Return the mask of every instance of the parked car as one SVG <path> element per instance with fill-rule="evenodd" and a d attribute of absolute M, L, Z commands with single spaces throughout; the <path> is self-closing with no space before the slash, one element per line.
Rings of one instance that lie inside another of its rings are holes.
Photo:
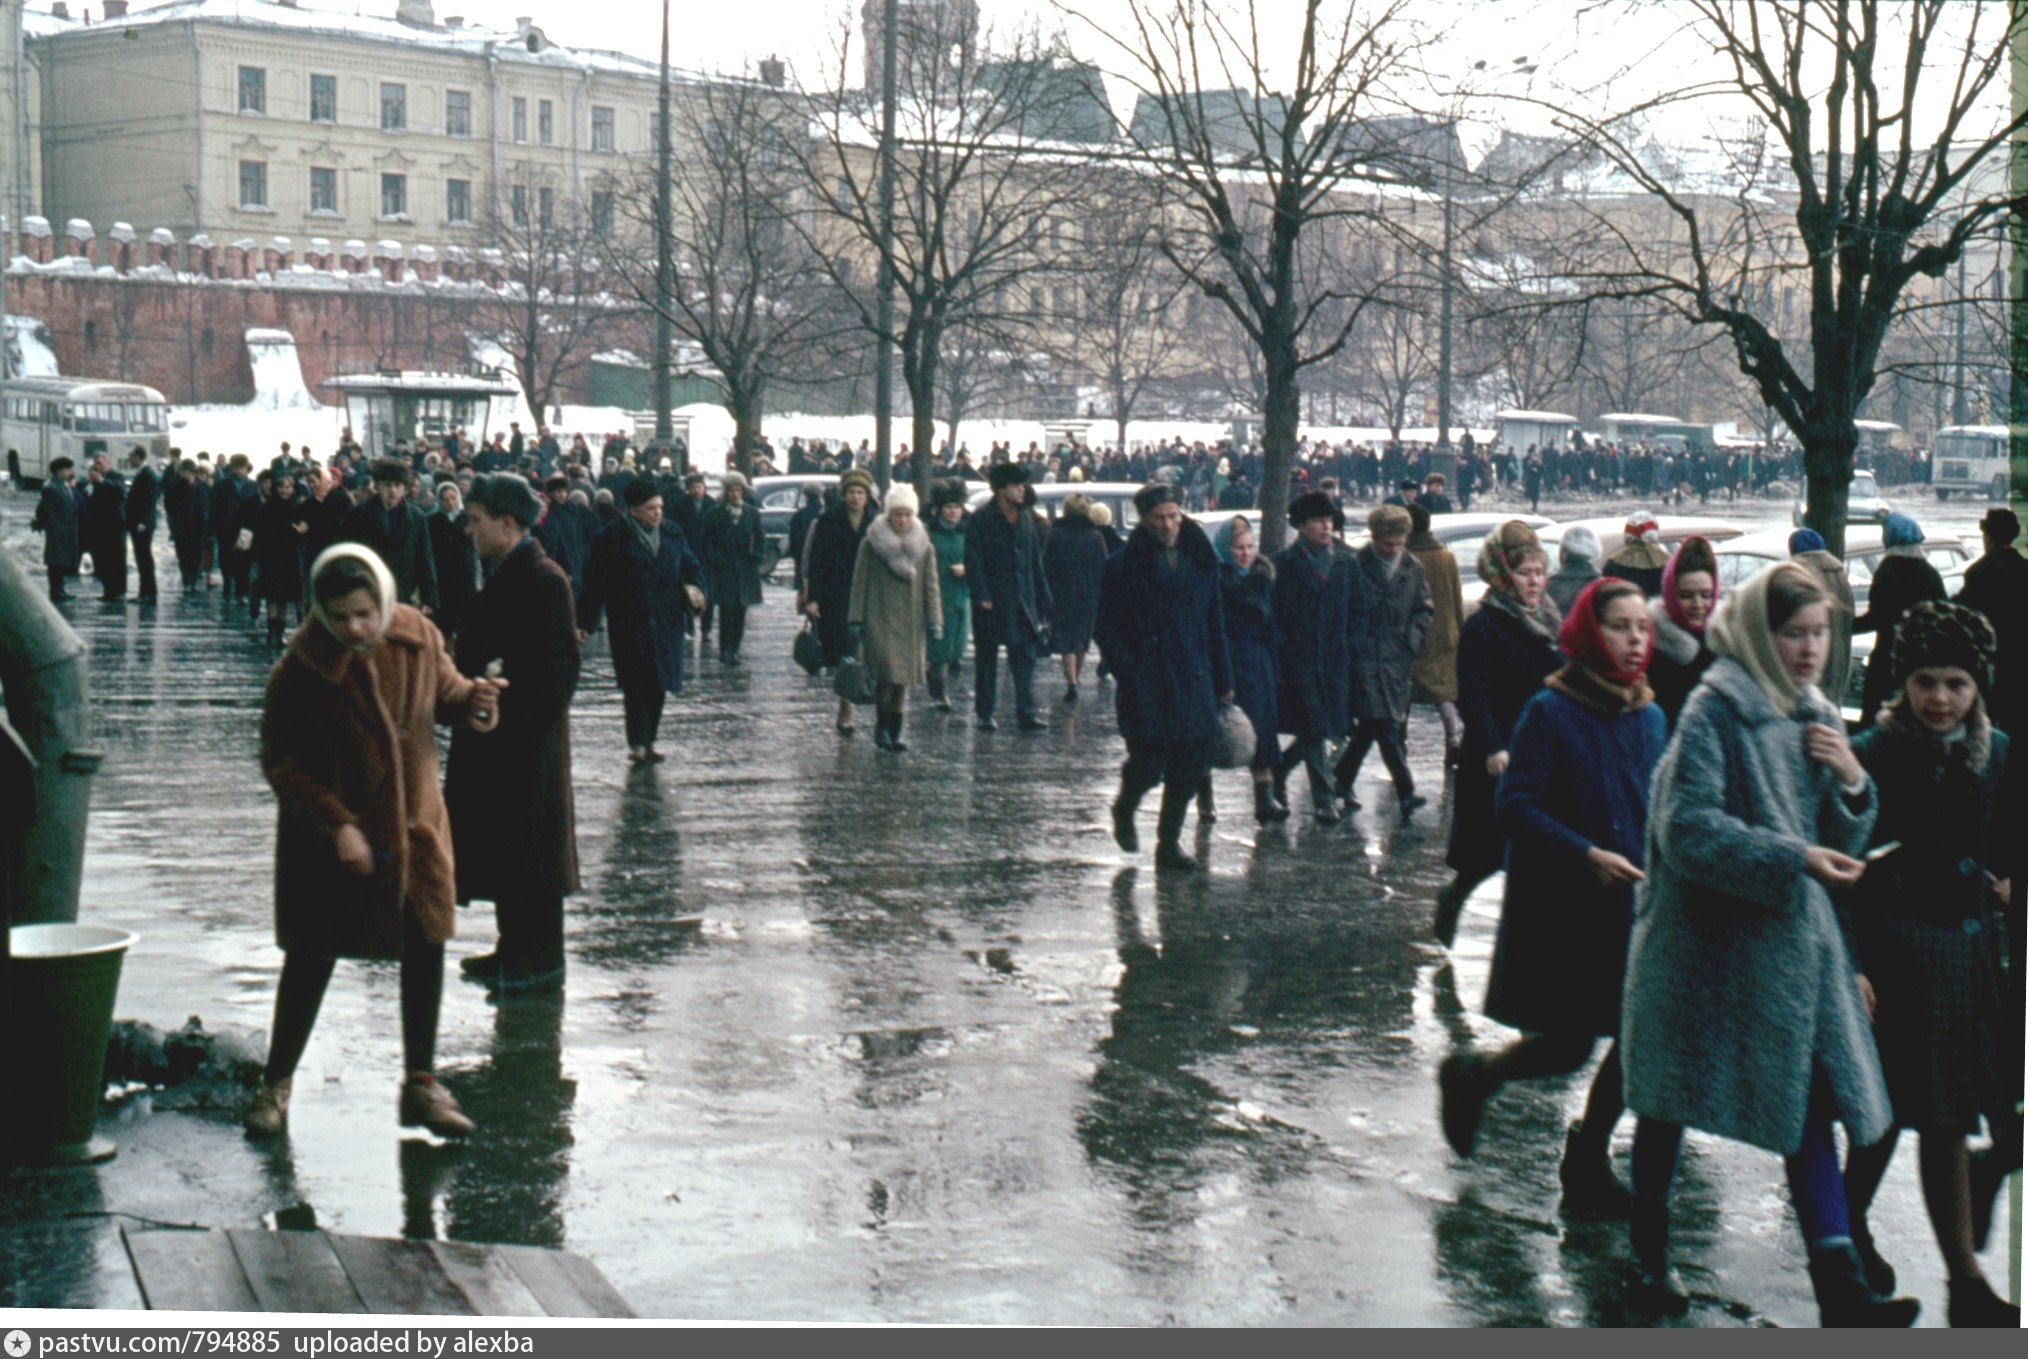
<path fill-rule="evenodd" d="M 1716 545 L 1720 584 L 1728 589 L 1744 582 L 1766 566 L 1789 558 L 1787 543 L 1789 531 L 1776 529 L 1753 533 Z M 1847 530 L 1844 559 L 1857 606 L 1865 608 L 1872 576 L 1885 551 L 1880 527 L 1860 525 Z M 1956 595 L 1972 557 L 1960 539 L 1948 533 L 1928 536 L 1922 546 L 1926 556 L 1942 577 L 1949 594 Z"/>
<path fill-rule="evenodd" d="M 1141 488 L 1141 483 L 1075 482 L 1056 482 L 1034 485 L 1036 511 L 1053 524 L 1060 517 L 1062 501 L 1071 494 L 1082 494 L 1095 502 L 1107 504 L 1112 515 L 1114 528 L 1125 537 L 1139 520 L 1133 497 Z M 993 492 L 982 483 L 970 496 L 969 507 L 975 512 L 990 502 Z M 1204 516 L 1195 516 L 1203 523 Z"/>
<path fill-rule="evenodd" d="M 1536 527 L 1538 535 L 1547 550 L 1552 573 L 1558 568 L 1560 544 L 1564 533 L 1578 526 L 1590 529 L 1600 541 L 1599 566 L 1625 543 L 1625 516 L 1573 520 Z M 1746 534 L 1746 527 L 1736 522 L 1693 516 L 1655 516 L 1662 545 L 1671 548 L 1690 536 L 1702 536 L 1717 546 Z M 1484 588 L 1473 573 L 1464 577 L 1464 596 L 1468 615 L 1475 607 Z"/>
<path fill-rule="evenodd" d="M 1893 506 L 1881 494 L 1875 474 L 1870 470 L 1861 470 L 1856 472 L 1849 487 L 1846 520 L 1851 525 L 1882 524 L 1893 511 Z M 1792 506 L 1792 525 L 1802 526 L 1805 506 L 1799 498 Z"/>
<path fill-rule="evenodd" d="M 788 540 L 789 524 L 801 504 L 804 485 L 812 481 L 828 484 L 836 479 L 819 474 L 773 475 L 754 478 L 750 499 L 760 510 L 767 551 L 761 565 L 762 578 L 770 577 L 791 559 L 791 550 Z"/>

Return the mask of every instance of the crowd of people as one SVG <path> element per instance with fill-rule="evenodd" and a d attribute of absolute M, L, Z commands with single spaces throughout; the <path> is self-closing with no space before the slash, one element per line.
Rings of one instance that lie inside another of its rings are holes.
<path fill-rule="evenodd" d="M 1456 558 L 1430 531 L 1443 479 L 1368 511 L 1364 545 L 1348 546 L 1342 497 L 1302 488 L 1283 511 L 1295 541 L 1269 558 L 1257 511 L 1229 517 L 1212 537 L 1189 516 L 1194 472 L 1147 478 L 1125 537 L 1095 500 L 1068 495 L 1054 524 L 1033 508 L 1045 461 L 1001 458 L 984 470 L 990 498 L 974 511 L 963 473 L 886 492 L 854 466 L 810 498 L 790 529 L 804 666 L 837 681 L 842 737 L 870 701 L 880 750 L 901 754 L 909 690 L 949 712 L 969 653 L 975 726 L 997 730 L 1003 652 L 1019 731 L 1046 731 L 1036 665 L 1058 658 L 1067 706 L 1082 702 L 1092 647 L 1126 749 L 1110 823 L 1120 849 L 1138 854 L 1140 804 L 1159 786 L 1153 862 L 1161 873 L 1193 872 L 1184 823 L 1213 820 L 1212 765 L 1245 770 L 1262 827 L 1287 821 L 1298 767 L 1318 826 L 1358 809 L 1357 774 L 1377 745 L 1403 822 L 1425 806 L 1405 749 L 1412 706 L 1438 709 L 1453 797 L 1446 885 L 1432 927 L 1448 947 L 1474 888 L 1506 873 L 1486 1013 L 1520 1036 L 1446 1058 L 1438 1075 L 1442 1129 L 1460 1158 L 1473 1155 L 1485 1109 L 1506 1083 L 1576 1072 L 1606 1047 L 1561 1158 L 1566 1207 L 1628 1221 L 1634 1303 L 1679 1314 L 1689 1299 L 1669 1263 L 1669 1198 L 1686 1127 L 1782 1155 L 1824 1323 L 1907 1326 L 1915 1316 L 1866 1220 L 1899 1131 L 1917 1134 L 1924 1195 L 1948 1272 L 1953 1325 L 2019 1324 L 1978 1267 L 1999 1182 L 2021 1162 L 2022 895 L 2008 833 L 2022 807 L 2007 731 L 2019 718 L 2027 566 L 2008 510 L 1986 515 L 1984 554 L 1951 601 L 1912 522 L 1892 527 L 1863 612 L 1820 536 L 1798 529 L 1787 560 L 1726 591 L 1709 541 L 1662 548 L 1651 515 L 1629 516 L 1626 547 L 1601 560 L 1595 535 L 1572 531 L 1555 562 L 1522 520 L 1497 525 L 1473 562 L 1488 592 L 1467 617 Z M 589 634 L 607 632 L 631 762 L 653 765 L 667 696 L 682 691 L 688 640 L 738 666 L 747 611 L 761 603 L 765 541 L 745 480 L 637 472 L 625 457 L 491 472 L 437 450 L 367 462 L 345 447 L 326 463 L 288 450 L 269 467 L 179 459 L 161 474 L 136 450 L 124 479 L 101 457 L 81 488 L 58 466 L 37 510 L 55 599 L 87 545 L 107 600 L 123 597 L 128 545 L 151 596 L 154 505 L 164 502 L 185 590 L 222 586 L 283 648 L 268 683 L 261 761 L 279 802 L 276 932 L 285 954 L 266 1075 L 245 1120 L 252 1137 L 285 1132 L 292 1079 L 337 958 L 399 959 L 405 1064 L 400 1120 L 451 1137 L 474 1129 L 432 1070 L 444 951 L 458 903 L 493 901 L 500 944 L 462 967 L 502 995 L 562 984 L 564 899 L 578 889 L 569 722 Z M 1853 631 L 1878 634 L 1856 735 L 1827 696 Z M 1611 1168 L 1611 1134 L 1626 1111 L 1636 1116 L 1629 1185 Z M 434 727 L 456 727 L 441 787 Z"/>

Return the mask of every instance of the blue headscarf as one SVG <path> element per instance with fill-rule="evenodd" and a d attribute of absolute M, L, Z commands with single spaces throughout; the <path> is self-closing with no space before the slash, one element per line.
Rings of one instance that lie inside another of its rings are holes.
<path fill-rule="evenodd" d="M 1788 540 L 1788 550 L 1792 556 L 1798 556 L 1805 552 L 1825 550 L 1827 541 L 1816 531 L 1808 528 L 1799 528 L 1792 533 Z"/>
<path fill-rule="evenodd" d="M 1914 546 L 1925 542 L 1925 534 L 1917 522 L 1906 513 L 1896 512 L 1889 515 L 1883 525 L 1883 546 L 1888 548 Z"/>
<path fill-rule="evenodd" d="M 1234 565 L 1230 546 L 1234 524 L 1245 521 L 1251 531 L 1253 528 L 1252 521 L 1244 515 L 1236 515 L 1220 526 L 1213 539 L 1213 546 L 1219 560 L 1226 565 Z"/>

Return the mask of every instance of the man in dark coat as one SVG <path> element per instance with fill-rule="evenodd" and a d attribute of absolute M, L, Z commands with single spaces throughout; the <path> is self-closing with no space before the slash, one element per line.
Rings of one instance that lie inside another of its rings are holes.
<path fill-rule="evenodd" d="M 129 464 L 132 479 L 125 503 L 125 527 L 133 548 L 138 575 L 137 601 L 155 601 L 158 596 L 153 544 L 160 517 L 161 483 L 157 473 L 149 463 L 146 450 L 137 446 L 130 451 Z"/>
<path fill-rule="evenodd" d="M 535 525 L 533 532 L 551 561 L 564 570 L 573 584 L 575 599 L 581 601 L 587 560 L 597 526 L 591 514 L 570 501 L 571 483 L 567 476 L 559 474 L 550 476 L 545 484 L 546 506 L 542 519 Z"/>
<path fill-rule="evenodd" d="M 395 577 L 398 602 L 414 604 L 427 614 L 435 611 L 439 604 L 438 581 L 424 512 L 407 500 L 413 470 L 405 458 L 386 458 L 373 464 L 372 497 L 349 511 L 341 532 L 342 539 L 367 546 L 380 556 Z"/>
<path fill-rule="evenodd" d="M 324 469 L 311 468 L 306 477 L 308 496 L 304 509 L 308 528 L 304 540 L 305 561 L 314 563 L 323 551 L 342 536 L 346 518 L 353 507 L 349 496 L 342 488 L 342 473 L 336 467 Z"/>
<path fill-rule="evenodd" d="M 458 900 L 491 899 L 495 904 L 500 936 L 495 952 L 463 960 L 462 971 L 502 992 L 553 988 L 563 981 L 564 898 L 579 889 L 568 714 L 580 673 L 580 654 L 571 583 L 530 532 L 543 506 L 525 480 L 511 473 L 476 478 L 463 519 L 478 558 L 487 564 L 490 578 L 462 614 L 455 657 L 462 673 L 497 676 L 503 686 L 498 725 L 485 733 L 459 729 L 452 738 L 445 792 L 456 852 Z"/>
<path fill-rule="evenodd" d="M 229 602 L 236 596 L 244 598 L 248 592 L 252 562 L 251 552 L 239 550 L 237 538 L 247 516 L 244 510 L 245 502 L 258 499 L 258 489 L 251 476 L 251 462 L 244 454 L 234 454 L 229 461 L 226 474 L 217 478 L 211 490 L 208 521 L 216 542 L 216 553 L 223 585 L 222 598 Z"/>
<path fill-rule="evenodd" d="M 126 595 L 127 559 L 127 534 L 124 484 L 118 472 L 112 469 L 105 454 L 94 455 L 88 471 L 89 489 L 83 516 L 83 541 L 93 557 L 94 571 L 102 586 L 102 598 L 107 601 L 123 601 Z"/>
<path fill-rule="evenodd" d="M 469 608 L 480 591 L 480 556 L 468 528 L 468 518 L 457 482 L 445 481 L 436 488 L 437 511 L 426 515 L 432 561 L 437 574 L 439 606 L 434 619 L 448 646 L 453 645 Z"/>
<path fill-rule="evenodd" d="M 2012 545 L 2021 532 L 2018 518 L 2009 508 L 1991 508 L 1980 522 L 1985 555 L 1968 567 L 1955 602 L 1983 613 L 1998 635 L 1994 681 L 1984 693 L 1989 718 L 1997 728 L 2018 738 L 2025 693 L 2022 670 L 2028 663 L 2022 649 L 2028 645 L 2028 560 Z"/>
<path fill-rule="evenodd" d="M 1335 795 L 1354 811 L 1359 805 L 1351 790 L 1362 761 L 1377 741 L 1393 781 L 1404 822 L 1426 801 L 1415 794 L 1413 776 L 1406 761 L 1404 740 L 1412 690 L 1412 674 L 1435 613 L 1431 591 L 1422 563 L 1405 549 L 1412 521 L 1401 507 L 1381 506 L 1368 514 L 1370 542 L 1355 554 L 1361 599 L 1355 615 L 1352 643 L 1353 669 L 1351 693 L 1353 732 L 1335 772 Z"/>
<path fill-rule="evenodd" d="M 1339 819 L 1325 762 L 1324 745 L 1347 735 L 1351 707 L 1352 637 L 1359 600 L 1355 557 L 1335 536 L 1343 515 L 1324 492 L 1312 491 L 1296 497 L 1287 512 L 1299 540 L 1275 557 L 1276 583 L 1273 603 L 1282 683 L 1277 706 L 1281 730 L 1296 737 L 1275 770 L 1277 800 L 1286 804 L 1286 779 L 1299 762 L 1307 767 L 1317 821 L 1334 825 Z"/>
<path fill-rule="evenodd" d="M 706 479 L 701 472 L 689 471 L 681 479 L 680 487 L 676 487 L 674 475 L 665 475 L 659 479 L 667 506 L 666 515 L 693 550 L 701 555 L 705 538 L 705 526 L 715 504 L 709 496 Z M 701 638 L 708 641 L 715 621 L 714 602 L 707 589 L 707 601 L 703 613 L 694 623 L 701 631 Z M 686 633 L 694 624 L 686 621 Z M 681 492 L 672 495 L 672 486 Z"/>
<path fill-rule="evenodd" d="M 183 588 L 187 592 L 197 589 L 204 578 L 203 555 L 208 521 L 209 499 L 206 487 L 198 480 L 196 462 L 186 459 L 177 463 L 174 474 L 163 489 L 163 500 Z"/>
<path fill-rule="evenodd" d="M 1013 681 L 1018 725 L 1022 731 L 1039 731 L 1045 727 L 1037 712 L 1032 688 L 1036 658 L 1044 649 L 1052 605 L 1043 566 L 1043 537 L 1036 518 L 1026 505 L 1028 490 L 1025 463 L 994 463 L 988 477 L 994 500 L 972 515 L 967 526 L 965 566 L 972 593 L 972 623 L 976 652 L 975 714 L 980 729 L 995 730 L 998 695 L 998 649 L 1004 647 Z"/>
<path fill-rule="evenodd" d="M 1141 800 L 1157 783 L 1163 784 L 1155 861 L 1158 868 L 1194 869 L 1197 862 L 1180 848 L 1180 831 L 1191 801 L 1205 784 L 1219 703 L 1233 700 L 1234 682 L 1225 630 L 1216 554 L 1202 528 L 1184 518 L 1175 486 L 1155 482 L 1135 495 L 1140 520 L 1125 549 L 1105 562 L 1096 632 L 1102 656 L 1116 680 L 1116 716 L 1129 753 L 1112 813 L 1115 841 L 1129 854 L 1139 849 L 1133 817 Z"/>
<path fill-rule="evenodd" d="M 579 640 L 599 625 L 602 614 L 610 612 L 610 645 L 616 679 L 622 693 L 630 762 L 638 765 L 662 760 L 654 745 L 667 694 L 681 691 L 683 676 L 685 585 L 701 589 L 702 567 L 680 531 L 664 520 L 663 499 L 651 481 L 636 478 L 625 486 L 626 512 L 594 540 L 588 566 Z"/>
<path fill-rule="evenodd" d="M 39 503 L 30 527 L 44 534 L 43 556 L 51 602 L 63 602 L 70 598 L 65 585 L 67 578 L 78 571 L 82 554 L 79 505 L 74 489 L 76 473 L 73 459 L 59 456 L 51 461 Z"/>

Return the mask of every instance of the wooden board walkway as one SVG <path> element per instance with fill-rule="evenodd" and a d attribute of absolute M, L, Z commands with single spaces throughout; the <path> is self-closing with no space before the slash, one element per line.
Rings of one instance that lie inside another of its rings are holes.
<path fill-rule="evenodd" d="M 212 1231 L 121 1229 L 122 1239 L 144 1301 L 151 1310 L 531 1317 L 630 1318 L 636 1315 L 594 1264 L 572 1253 L 523 1246 L 342 1236 L 319 1231 L 216 1230 Z"/>

